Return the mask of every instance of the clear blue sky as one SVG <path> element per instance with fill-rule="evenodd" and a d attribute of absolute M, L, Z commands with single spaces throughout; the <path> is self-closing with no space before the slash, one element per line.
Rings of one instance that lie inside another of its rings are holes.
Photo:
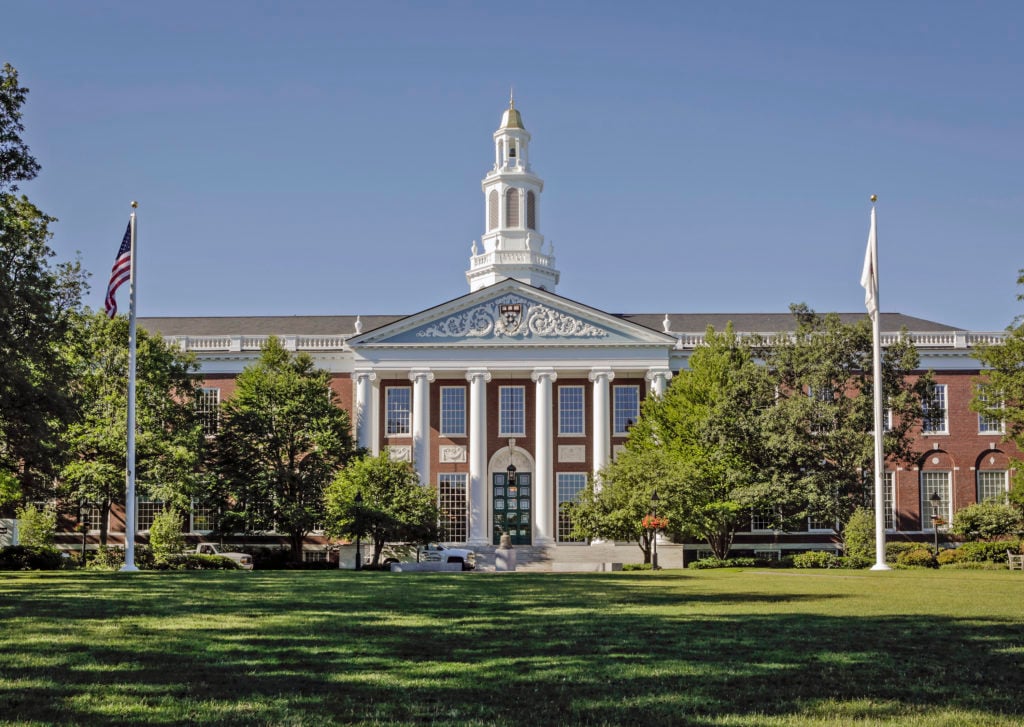
<path fill-rule="evenodd" d="M 98 308 L 133 199 L 140 200 L 139 315 L 407 314 L 464 294 L 470 243 L 484 231 L 481 179 L 493 161 L 492 139 L 511 86 L 532 139 L 531 162 L 546 184 L 541 203 L 540 230 L 555 243 L 562 280 L 557 292 L 610 312 L 776 312 L 799 300 L 820 311 L 864 309 L 860 281 L 872 193 L 879 195 L 881 307 L 974 330 L 1000 330 L 1019 312 L 1015 275 L 1024 262 L 1024 2 L 517 2 L 179 2 L 134 2 L 13 2 L 4 7 L 0 60 L 13 63 L 31 91 L 25 115 L 27 140 L 44 169 L 23 191 L 58 221 L 53 245 L 63 260 L 78 252 L 93 277 L 89 304 Z"/>

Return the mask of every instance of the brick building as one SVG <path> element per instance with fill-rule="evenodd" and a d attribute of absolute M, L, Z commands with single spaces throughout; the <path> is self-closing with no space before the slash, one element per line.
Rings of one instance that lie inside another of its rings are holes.
<path fill-rule="evenodd" d="M 467 273 L 468 294 L 407 316 L 321 316 L 162 318 L 140 319 L 140 324 L 167 337 L 198 356 L 204 381 L 203 406 L 211 411 L 232 393 L 235 376 L 258 357 L 260 347 L 270 334 L 280 337 L 287 349 L 310 352 L 319 368 L 329 371 L 341 404 L 351 412 L 359 444 L 376 453 L 387 446 L 392 457 L 412 461 L 424 484 L 436 488 L 449 541 L 486 549 L 495 543 L 502 524 L 519 544 L 548 549 L 591 547 L 572 542 L 563 508 L 620 448 L 645 396 L 661 393 L 701 341 L 709 323 L 719 330 L 731 321 L 736 331 L 771 334 L 793 327 L 790 314 L 613 314 L 558 296 L 554 249 L 540 232 L 543 181 L 532 171 L 529 153 L 530 136 L 511 102 L 494 134 L 495 162 L 483 180 L 485 232 L 473 245 Z M 887 472 L 887 525 L 901 536 L 922 537 L 932 532 L 932 492 L 941 495 L 941 516 L 948 520 L 957 508 L 1007 491 L 1010 448 L 1001 441 L 1001 423 L 982 419 L 968 409 L 978 365 L 971 353 L 975 342 L 998 340 L 1002 334 L 965 332 L 934 322 L 888 312 L 880 317 L 884 343 L 906 327 L 917 341 L 923 368 L 935 371 L 938 405 L 929 412 L 926 431 L 917 440 L 921 455 L 917 467 Z M 734 546 L 738 550 L 770 552 L 832 546 L 836 535 L 828 524 L 810 522 L 803 533 L 779 533 L 760 528 L 756 516 Z M 509 463 L 518 470 L 515 486 L 506 481 Z M 192 529 L 200 531 L 208 520 L 201 512 Z"/>

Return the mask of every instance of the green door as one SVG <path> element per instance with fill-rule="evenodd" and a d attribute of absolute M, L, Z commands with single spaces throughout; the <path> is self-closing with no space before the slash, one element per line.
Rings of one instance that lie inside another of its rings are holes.
<path fill-rule="evenodd" d="M 508 486 L 506 473 L 493 473 L 493 500 L 494 530 L 493 541 L 495 545 L 499 544 L 502 531 L 510 534 L 512 545 L 530 545 L 532 541 L 531 499 L 532 483 L 531 473 L 516 472 L 515 485 Z"/>

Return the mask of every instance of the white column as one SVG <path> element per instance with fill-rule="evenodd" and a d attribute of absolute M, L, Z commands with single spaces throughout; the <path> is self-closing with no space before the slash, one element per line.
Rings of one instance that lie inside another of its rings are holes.
<path fill-rule="evenodd" d="M 424 369 L 415 369 L 409 372 L 409 377 L 413 384 L 412 431 L 414 465 L 420 478 L 421 485 L 428 487 L 431 483 L 429 414 L 429 384 L 434 381 L 434 375 L 431 371 Z"/>
<path fill-rule="evenodd" d="M 376 379 L 376 374 L 370 370 L 355 371 L 356 389 L 356 398 L 355 407 L 357 446 L 372 450 L 373 440 L 373 423 L 375 418 L 373 412 L 376 402 L 373 396 L 373 383 Z"/>
<path fill-rule="evenodd" d="M 609 384 L 614 378 L 614 374 L 610 368 L 592 369 L 588 378 L 593 384 L 593 465 L 595 475 L 609 463 L 610 459 L 611 440 L 610 413 L 610 397 Z"/>
<path fill-rule="evenodd" d="M 485 369 L 473 369 L 466 372 L 466 378 L 470 383 L 469 422 L 469 501 L 470 522 L 469 543 L 475 545 L 486 545 L 490 543 L 487 530 L 488 516 L 487 510 L 488 494 L 487 408 L 486 403 L 487 384 L 491 379 L 491 373 Z"/>
<path fill-rule="evenodd" d="M 659 398 L 664 396 L 668 381 L 672 378 L 673 374 L 671 370 L 667 368 L 653 368 L 647 371 L 645 378 L 650 384 L 651 393 Z"/>
<path fill-rule="evenodd" d="M 534 483 L 534 491 L 533 542 L 537 545 L 544 545 L 554 542 L 554 499 L 552 383 L 558 378 L 554 369 L 535 369 L 530 377 L 536 383 L 535 461 L 536 469 Z"/>

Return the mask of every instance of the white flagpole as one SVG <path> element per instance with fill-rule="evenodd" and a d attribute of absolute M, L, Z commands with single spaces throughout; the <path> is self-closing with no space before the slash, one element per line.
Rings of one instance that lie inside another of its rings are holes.
<path fill-rule="evenodd" d="M 135 558 L 136 520 L 135 471 L 136 399 L 136 297 L 137 225 L 136 214 L 137 202 L 131 201 L 133 211 L 130 216 L 131 232 L 131 255 L 129 288 L 129 361 L 128 384 L 127 421 L 126 511 L 125 544 L 125 561 L 121 571 L 132 572 L 138 571 Z"/>
<path fill-rule="evenodd" d="M 885 505 L 884 482 L 883 399 L 883 382 L 881 360 L 879 282 L 877 242 L 877 225 L 874 205 L 878 197 L 872 194 L 871 225 L 869 235 L 867 255 L 870 261 L 873 299 L 873 310 L 869 309 L 869 313 L 872 320 L 873 346 L 873 383 L 874 457 L 874 486 L 876 541 L 876 561 L 871 570 L 892 570 L 885 562 L 885 549 L 886 545 L 884 509 Z"/>

